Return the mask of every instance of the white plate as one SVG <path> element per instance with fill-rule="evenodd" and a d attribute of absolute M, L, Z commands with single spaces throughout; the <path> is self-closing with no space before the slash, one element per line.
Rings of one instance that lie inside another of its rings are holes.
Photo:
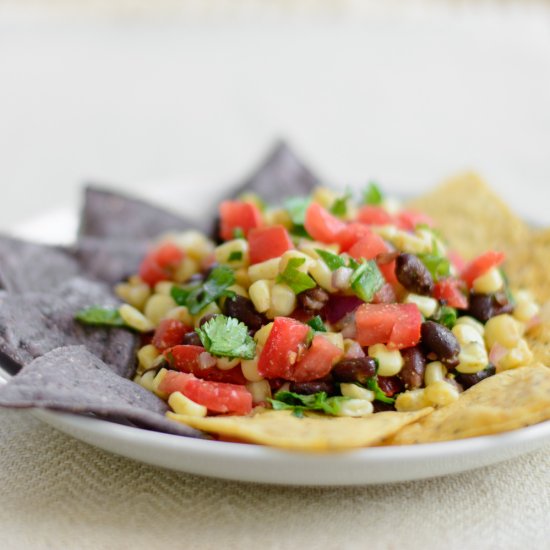
<path fill-rule="evenodd" d="M 256 445 L 200 440 L 159 433 L 112 423 L 94 418 L 34 409 L 32 415 L 59 430 L 85 442 L 114 453 L 150 464 L 190 473 L 235 480 L 277 484 L 326 486 L 374 484 L 421 479 L 456 473 L 497 463 L 537 449 L 550 442 L 550 421 L 537 425 L 502 434 L 449 442 L 411 446 L 371 448 L 347 452 L 322 455 L 291 452 Z M 30 238 L 39 236 L 41 241 L 48 241 L 52 237 L 70 234 L 75 225 L 73 216 L 64 211 L 54 213 L 18 227 L 16 233 Z"/>

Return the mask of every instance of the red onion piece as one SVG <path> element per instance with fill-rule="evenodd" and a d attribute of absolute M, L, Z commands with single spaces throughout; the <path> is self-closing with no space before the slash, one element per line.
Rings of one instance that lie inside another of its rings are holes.
<path fill-rule="evenodd" d="M 362 300 L 355 296 L 331 295 L 329 300 L 324 310 L 328 321 L 332 324 L 335 323 L 341 319 L 347 314 L 353 311 L 363 303 L 365 303 Z"/>
<path fill-rule="evenodd" d="M 199 354 L 198 359 L 199 368 L 202 370 L 216 366 L 216 359 L 209 353 L 205 351 Z"/>

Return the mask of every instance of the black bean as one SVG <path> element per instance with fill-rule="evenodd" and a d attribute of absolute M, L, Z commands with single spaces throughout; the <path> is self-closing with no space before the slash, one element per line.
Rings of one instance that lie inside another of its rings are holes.
<path fill-rule="evenodd" d="M 298 295 L 298 301 L 301 306 L 306 312 L 317 313 L 326 305 L 330 297 L 329 293 L 319 287 L 314 287 L 316 288 L 306 290 Z"/>
<path fill-rule="evenodd" d="M 264 316 L 257 312 L 252 301 L 240 295 L 237 295 L 232 298 L 225 299 L 224 308 L 224 312 L 227 316 L 235 318 L 247 325 L 249 329 L 255 332 L 261 328 L 263 324 L 267 322 Z"/>
<path fill-rule="evenodd" d="M 345 359 L 337 363 L 332 369 L 331 373 L 338 382 L 353 382 L 366 383 L 367 380 L 376 374 L 376 361 L 372 358 L 367 356 L 362 358 L 349 359 Z"/>
<path fill-rule="evenodd" d="M 498 292 L 494 294 L 483 294 L 471 293 L 470 297 L 468 313 L 480 321 L 484 323 L 494 316 L 506 313 L 510 313 L 513 309 L 513 305 L 504 292 Z"/>
<path fill-rule="evenodd" d="M 427 295 L 431 294 L 434 284 L 433 278 L 427 268 L 418 257 L 413 254 L 403 253 L 397 257 L 395 273 L 398 280 L 407 290 L 416 294 Z"/>
<path fill-rule="evenodd" d="M 333 383 L 329 380 L 312 380 L 314 381 L 300 382 L 292 382 L 290 385 L 289 390 L 294 393 L 310 395 L 320 392 L 324 392 L 332 396 L 335 392 L 335 387 Z"/>
<path fill-rule="evenodd" d="M 184 335 L 182 343 L 186 345 L 203 346 L 202 342 L 200 339 L 199 335 L 195 332 L 193 331 L 188 333 Z"/>
<path fill-rule="evenodd" d="M 455 336 L 449 329 L 442 325 L 433 321 L 425 321 L 421 327 L 421 335 L 424 346 L 430 352 L 434 353 L 439 360 L 449 366 L 456 366 L 458 363 L 458 355 L 460 351 L 460 346 Z"/>
<path fill-rule="evenodd" d="M 217 316 L 217 314 L 213 313 L 209 313 L 211 314 L 207 314 L 202 317 L 199 322 L 199 327 L 201 327 L 206 323 Z"/>
<path fill-rule="evenodd" d="M 394 411 L 396 409 L 395 408 L 394 404 L 385 403 L 377 400 L 373 402 L 373 411 L 374 413 L 390 411 Z"/>
<path fill-rule="evenodd" d="M 455 379 L 465 390 L 485 379 L 495 374 L 496 373 L 496 369 L 493 365 L 489 365 L 484 369 L 476 373 L 470 374 L 465 374 L 461 373 L 457 374 Z"/>
<path fill-rule="evenodd" d="M 416 346 L 400 350 L 404 362 L 403 366 L 399 373 L 399 376 L 407 389 L 414 389 L 419 388 L 423 385 L 424 377 L 424 373 L 426 365 L 426 359 L 422 351 L 419 346 Z"/>

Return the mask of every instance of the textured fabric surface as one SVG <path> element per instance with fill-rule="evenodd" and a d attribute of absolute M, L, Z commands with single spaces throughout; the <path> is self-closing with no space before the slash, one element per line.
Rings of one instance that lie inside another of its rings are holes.
<path fill-rule="evenodd" d="M 108 454 L 59 433 L 25 413 L 0 410 L 0 546 L 7 549 L 116 549 L 183 548 L 192 549 L 295 548 L 406 549 L 549 548 L 550 532 L 547 519 L 550 512 L 550 447 L 499 465 L 445 478 L 390 485 L 352 488 L 289 488 L 221 481 L 162 470 Z"/>

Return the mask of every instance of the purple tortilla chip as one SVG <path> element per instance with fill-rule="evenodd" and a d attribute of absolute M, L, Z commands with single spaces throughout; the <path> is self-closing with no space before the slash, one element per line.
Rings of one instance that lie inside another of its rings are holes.
<path fill-rule="evenodd" d="M 197 229 L 197 224 L 191 220 L 141 200 L 99 187 L 91 185 L 86 187 L 79 231 L 80 237 L 96 237 L 114 239 L 141 240 L 153 239 L 168 231 L 181 231 L 191 229 Z"/>
<path fill-rule="evenodd" d="M 0 286 L 13 293 L 50 291 L 64 281 L 78 274 L 80 268 L 77 262 L 70 253 L 60 247 L 46 245 L 34 243 L 7 236 L 0 236 Z"/>
<path fill-rule="evenodd" d="M 307 167 L 302 163 L 286 143 L 281 141 L 277 143 L 256 171 L 237 189 L 233 192 L 232 196 L 237 197 L 244 193 L 254 193 L 264 200 L 269 203 L 278 203 L 287 198 L 294 196 L 308 196 L 316 186 L 320 184 L 320 179 Z"/>
<path fill-rule="evenodd" d="M 18 295 L 0 295 L 0 351 L 15 363 L 22 366 L 56 348 L 69 345 L 85 345 L 87 349 L 108 364 L 115 373 L 126 378 L 132 376 L 135 366 L 138 337 L 128 330 L 116 328 L 107 328 L 83 325 L 73 319 L 78 310 L 94 305 L 103 306 L 115 306 L 119 303 L 106 285 L 81 278 L 75 278 L 59 286 L 57 293 L 29 293 Z"/>
<path fill-rule="evenodd" d="M 163 417 L 168 408 L 166 403 L 151 392 L 131 381 L 118 376 L 96 356 L 89 352 L 82 345 L 58 348 L 33 361 L 22 370 L 0 389 L 0 406 L 18 408 L 37 407 L 75 413 L 92 413 L 101 417 L 121 417 L 138 425 L 162 431 L 200 438 L 202 433 Z"/>
<path fill-rule="evenodd" d="M 90 237 L 80 239 L 74 250 L 75 256 L 85 274 L 92 278 L 107 282 L 112 285 L 121 281 L 138 272 L 139 266 L 148 249 L 149 245 L 147 241 L 111 239 L 105 239 Z"/>

